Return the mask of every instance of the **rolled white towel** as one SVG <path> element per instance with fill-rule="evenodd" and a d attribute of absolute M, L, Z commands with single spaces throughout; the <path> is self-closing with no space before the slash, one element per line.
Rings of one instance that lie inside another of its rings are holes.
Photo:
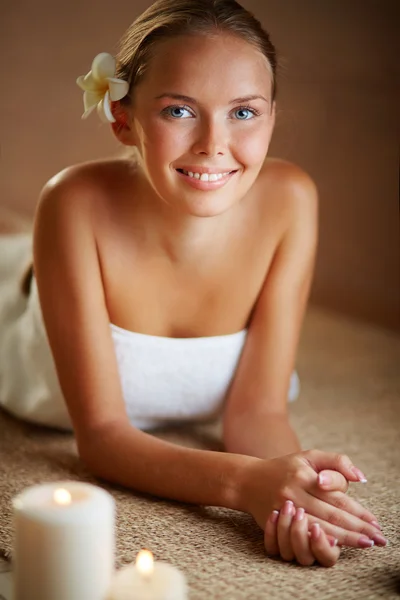
<path fill-rule="evenodd" d="M 288 402 L 292 402 L 298 399 L 300 392 L 301 387 L 300 384 L 300 380 L 297 371 L 293 371 L 293 372 L 291 376 L 290 384 L 288 396 Z"/>
<path fill-rule="evenodd" d="M 0 234 L 0 284 L 11 279 L 12 280 L 19 281 L 21 275 L 24 269 L 27 265 L 32 256 L 32 234 Z"/>

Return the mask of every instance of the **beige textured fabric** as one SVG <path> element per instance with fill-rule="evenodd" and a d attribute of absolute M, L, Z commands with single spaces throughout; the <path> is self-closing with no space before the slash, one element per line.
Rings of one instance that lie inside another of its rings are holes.
<path fill-rule="evenodd" d="M 211 507 L 198 507 L 145 497 L 117 487 L 105 485 L 117 500 L 117 566 L 132 561 L 141 547 L 149 547 L 158 559 L 166 560 L 180 567 L 187 574 L 190 587 L 190 600 L 217 599 L 241 600 L 309 598 L 328 599 L 397 598 L 400 590 L 399 510 L 400 441 L 400 339 L 389 333 L 313 309 L 307 315 L 300 347 L 298 365 L 302 386 L 301 398 L 290 407 L 291 418 L 304 448 L 316 448 L 347 453 L 368 477 L 368 484 L 352 484 L 350 494 L 359 499 L 377 515 L 391 546 L 366 550 L 344 549 L 337 565 L 330 570 L 316 566 L 309 568 L 265 558 L 262 532 L 247 514 Z M 12 543 L 11 498 L 27 486 L 40 482 L 62 479 L 93 480 L 79 462 L 74 441 L 70 435 L 38 428 L 19 422 L 0 412 L 0 554 L 10 559 Z M 219 449 L 219 428 L 217 424 L 159 434 L 168 439 L 199 448 Z"/>

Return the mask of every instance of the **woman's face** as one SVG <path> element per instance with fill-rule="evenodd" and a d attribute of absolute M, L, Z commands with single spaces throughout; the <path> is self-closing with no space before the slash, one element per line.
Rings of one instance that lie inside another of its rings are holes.
<path fill-rule="evenodd" d="M 265 160 L 274 124 L 274 109 L 271 105 L 271 76 L 265 57 L 246 41 L 230 35 L 220 34 L 212 36 L 183 36 L 166 41 L 158 45 L 145 76 L 136 89 L 132 111 L 132 134 L 140 155 L 142 168 L 152 189 L 162 201 L 184 213 L 203 217 L 220 214 L 243 198 L 254 182 Z"/>

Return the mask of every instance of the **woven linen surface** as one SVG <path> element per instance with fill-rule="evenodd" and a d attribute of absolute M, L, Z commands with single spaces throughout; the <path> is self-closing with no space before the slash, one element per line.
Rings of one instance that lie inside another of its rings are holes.
<path fill-rule="evenodd" d="M 394 334 L 313 308 L 307 314 L 302 334 L 297 365 L 302 384 L 301 398 L 290 406 L 291 419 L 304 449 L 315 448 L 348 454 L 369 479 L 367 484 L 352 484 L 349 493 L 376 514 L 391 545 L 364 550 L 345 548 L 336 566 L 328 570 L 319 566 L 303 567 L 266 557 L 263 548 L 263 534 L 249 515 L 221 508 L 194 506 L 152 498 L 94 480 L 79 461 L 72 435 L 24 424 L 0 411 L 0 556 L 8 560 L 12 557 L 12 498 L 26 487 L 35 483 L 65 479 L 88 481 L 104 487 L 111 492 L 117 502 L 117 566 L 131 562 L 142 547 L 151 549 L 156 559 L 165 560 L 181 568 L 187 576 L 190 589 L 190 600 L 215 599 L 243 600 L 308 598 L 337 599 L 399 598 L 400 590 L 399 507 L 400 449 L 400 338 Z M 220 450 L 220 423 L 157 433 L 160 437 L 196 448 Z"/>

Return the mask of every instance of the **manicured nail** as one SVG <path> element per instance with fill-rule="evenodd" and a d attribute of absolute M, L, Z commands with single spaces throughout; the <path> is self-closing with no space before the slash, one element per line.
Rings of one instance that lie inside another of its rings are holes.
<path fill-rule="evenodd" d="M 326 474 L 319 474 L 318 476 L 318 480 L 320 485 L 327 485 L 331 484 L 332 480 L 330 476 Z"/>
<path fill-rule="evenodd" d="M 377 533 L 372 535 L 371 534 L 371 539 L 377 544 L 382 546 L 386 546 L 388 542 L 388 540 L 381 535 Z"/>
<path fill-rule="evenodd" d="M 295 515 L 294 520 L 299 521 L 303 519 L 304 515 L 305 512 L 303 508 L 298 508 Z"/>
<path fill-rule="evenodd" d="M 275 510 L 271 513 L 270 519 L 271 523 L 275 524 L 277 522 L 279 515 L 279 511 Z"/>
<path fill-rule="evenodd" d="M 374 521 L 369 522 L 375 527 L 380 530 L 381 530 L 381 528 L 378 522 Z"/>
<path fill-rule="evenodd" d="M 293 508 L 294 506 L 292 501 L 288 500 L 289 501 L 286 501 L 282 512 L 283 512 L 284 515 L 292 515 Z"/>
<path fill-rule="evenodd" d="M 354 473 L 361 483 L 367 483 L 367 480 L 365 476 L 362 472 L 362 471 L 355 467 L 352 467 L 352 472 Z"/>
<path fill-rule="evenodd" d="M 331 547 L 333 547 L 337 545 L 338 543 L 338 539 L 336 538 L 330 538 L 332 537 L 328 538 L 329 543 Z"/>
<path fill-rule="evenodd" d="M 374 541 L 366 536 L 361 536 L 358 541 L 358 543 L 359 547 L 364 548 L 369 548 L 373 546 L 374 546 Z"/>
<path fill-rule="evenodd" d="M 314 540 L 318 540 L 319 538 L 321 533 L 320 526 L 318 523 L 314 523 L 311 528 L 311 538 Z"/>

